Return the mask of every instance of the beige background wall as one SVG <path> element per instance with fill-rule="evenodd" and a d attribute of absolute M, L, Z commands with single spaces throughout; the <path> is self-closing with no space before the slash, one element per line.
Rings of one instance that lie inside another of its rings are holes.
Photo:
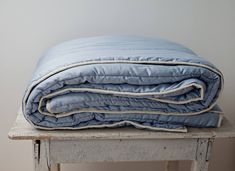
<path fill-rule="evenodd" d="M 108 34 L 132 34 L 163 37 L 186 45 L 201 55 L 207 58 L 218 66 L 223 72 L 225 76 L 225 88 L 220 103 L 228 117 L 235 123 L 235 66 L 235 0 L 121 0 L 19 0 L 0 0 L 0 103 L 1 107 L 0 132 L 0 171 L 13 171 L 20 170 L 29 171 L 33 169 L 31 153 L 31 142 L 25 141 L 11 141 L 7 139 L 7 132 L 14 121 L 21 98 L 28 81 L 30 78 L 38 58 L 46 49 L 55 44 L 66 40 L 86 36 L 90 36 Z M 214 147 L 212 160 L 210 168 L 211 171 L 231 171 L 235 170 L 235 140 L 218 140 Z M 85 171 L 104 170 L 134 170 L 138 171 L 143 170 L 162 170 L 164 164 L 156 162 L 150 163 L 132 163 L 92 165 L 85 164 L 73 166 L 65 165 L 63 169 L 69 171 L 80 169 Z M 182 168 L 189 165 L 183 163 Z"/>

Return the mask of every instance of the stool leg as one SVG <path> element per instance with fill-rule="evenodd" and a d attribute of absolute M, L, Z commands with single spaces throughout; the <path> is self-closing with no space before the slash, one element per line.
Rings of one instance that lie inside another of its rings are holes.
<path fill-rule="evenodd" d="M 49 145 L 48 141 L 35 140 L 34 142 L 33 140 L 33 147 L 34 165 L 35 171 L 51 171 L 51 168 L 49 158 Z"/>
<path fill-rule="evenodd" d="M 211 150 L 213 143 L 213 139 L 198 139 L 198 143 L 197 150 L 196 158 L 192 163 L 191 170 L 194 171 L 208 171 L 209 162 Z"/>

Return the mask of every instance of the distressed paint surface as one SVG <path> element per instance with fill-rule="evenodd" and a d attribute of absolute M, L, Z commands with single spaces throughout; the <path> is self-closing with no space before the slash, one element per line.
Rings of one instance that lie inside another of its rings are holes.
<path fill-rule="evenodd" d="M 177 170 L 178 164 L 177 160 L 193 160 L 192 171 L 207 171 L 209 163 L 211 147 L 214 139 L 201 138 L 197 139 L 168 139 L 146 140 L 142 139 L 136 140 L 129 139 L 123 140 L 111 140 L 109 139 L 105 140 L 101 139 L 93 140 L 61 140 L 38 140 L 34 141 L 34 153 L 35 171 L 60 171 L 60 163 L 94 162 L 108 162 L 131 161 L 152 161 L 161 160 L 159 161 L 168 160 L 168 162 L 165 170 L 170 171 Z"/>
<path fill-rule="evenodd" d="M 59 163 L 64 162 L 68 163 L 85 162 L 102 162 L 135 161 L 144 161 L 183 160 L 194 160 L 196 153 L 197 139 L 189 139 L 181 140 L 183 139 L 162 140 L 146 140 L 143 139 L 139 140 L 76 140 L 78 141 L 72 140 L 73 141 L 67 140 L 63 141 L 59 140 L 51 141 L 50 144 L 50 158 L 52 162 Z"/>
<path fill-rule="evenodd" d="M 208 170 L 210 155 L 211 151 L 211 147 L 213 143 L 213 140 L 209 139 L 198 139 L 198 144 L 196 152 L 196 157 L 192 164 L 191 169 L 193 171 L 206 171 Z"/>

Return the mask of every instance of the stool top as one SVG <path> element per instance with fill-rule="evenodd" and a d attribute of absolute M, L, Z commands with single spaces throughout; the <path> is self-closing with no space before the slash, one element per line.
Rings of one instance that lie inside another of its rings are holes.
<path fill-rule="evenodd" d="M 235 137 L 235 125 L 231 124 L 225 117 L 220 128 L 189 128 L 187 133 L 163 132 L 152 131 L 146 130 L 141 130 L 133 128 L 106 128 L 79 130 L 40 130 L 35 128 L 29 124 L 26 120 L 23 115 L 22 110 L 19 110 L 19 113 L 13 126 L 10 130 L 8 134 L 8 138 L 15 140 L 57 140 L 64 140 L 87 139 L 171 139 L 194 138 L 231 138 Z"/>

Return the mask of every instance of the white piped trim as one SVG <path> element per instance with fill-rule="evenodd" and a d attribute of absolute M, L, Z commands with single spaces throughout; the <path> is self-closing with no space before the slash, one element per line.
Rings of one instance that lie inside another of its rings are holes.
<path fill-rule="evenodd" d="M 56 118 L 60 118 L 62 117 L 69 116 L 76 113 L 82 113 L 86 112 L 93 113 L 99 113 L 116 114 L 124 114 L 128 113 L 139 114 L 153 114 L 170 115 L 177 115 L 181 116 L 190 115 L 195 115 L 203 113 L 204 112 L 198 111 L 200 112 L 188 113 L 182 113 L 184 114 L 177 112 L 170 112 L 166 113 L 157 111 L 150 111 L 130 110 L 115 111 L 101 110 L 94 109 L 90 108 L 91 109 L 85 109 L 75 110 L 71 112 L 62 113 L 60 114 L 56 114 L 45 112 L 44 112 L 40 110 L 40 113 L 48 116 L 52 116 Z M 212 113 L 216 113 L 220 114 L 221 112 L 219 111 L 214 112 Z"/>
<path fill-rule="evenodd" d="M 176 132 L 180 132 L 184 133 L 188 132 L 188 130 L 185 126 L 182 128 L 175 129 L 161 128 L 148 126 L 139 124 L 135 122 L 129 121 L 123 121 L 117 122 L 113 124 L 94 125 L 90 125 L 81 127 L 62 127 L 52 128 L 39 126 L 34 124 L 31 120 L 26 117 L 25 118 L 27 119 L 30 124 L 36 128 L 46 130 L 78 130 L 90 128 L 112 128 L 120 126 L 122 126 L 126 123 L 128 123 L 132 125 L 137 127 L 151 130 L 155 131 L 159 131 Z M 224 115 L 220 114 L 220 118 L 218 126 L 219 128 L 221 125 L 221 123 L 223 116 Z"/>
<path fill-rule="evenodd" d="M 24 96 L 22 106 L 23 113 L 25 114 L 25 107 L 27 99 L 31 91 L 34 87 L 35 86 L 49 77 L 55 74 L 70 68 L 86 65 L 97 64 L 120 63 L 124 63 L 143 64 L 175 64 L 184 65 L 197 66 L 201 67 L 206 68 L 218 74 L 221 78 L 221 89 L 219 93 L 223 90 L 224 84 L 223 85 L 224 81 L 223 74 L 219 71 L 209 66 L 203 64 L 186 62 L 170 61 L 137 61 L 119 60 L 109 60 L 107 61 L 92 61 L 82 62 L 61 67 L 50 72 L 38 79 L 33 81 L 32 83 L 27 89 Z M 206 109 L 200 112 L 196 113 L 197 114 L 202 113 L 208 111 L 213 108 L 216 104 L 217 100 L 214 100 L 216 101 L 212 104 Z M 31 123 L 31 121 L 25 116 L 27 120 Z M 34 124 L 33 124 L 34 126 L 36 125 Z M 69 129 L 71 129 L 70 127 Z"/>
<path fill-rule="evenodd" d="M 117 122 L 112 124 L 92 125 L 85 126 L 79 127 L 61 127 L 53 128 L 43 127 L 36 125 L 31 122 L 29 123 L 33 124 L 33 126 L 39 129 L 50 130 L 79 130 L 91 128 L 113 128 L 122 126 L 126 124 L 129 124 L 135 127 L 143 129 L 147 129 L 155 131 L 159 131 L 176 132 L 180 132 L 185 133 L 187 132 L 187 128 L 186 127 L 175 129 L 154 127 L 145 125 L 142 125 L 135 122 L 129 121 L 119 121 L 121 122 Z"/>
<path fill-rule="evenodd" d="M 190 99 L 190 100 L 181 101 L 177 102 L 178 101 L 167 100 L 156 98 L 147 98 L 149 99 L 167 103 L 178 104 L 182 104 L 191 102 L 199 100 L 202 100 L 204 97 L 204 90 L 202 86 L 193 83 L 193 84 L 186 85 L 173 90 L 163 92 L 149 93 L 142 93 L 124 92 L 120 92 L 108 90 L 95 89 L 87 88 L 69 88 L 57 91 L 58 92 L 51 93 L 45 96 L 40 99 L 38 107 L 38 111 L 43 114 L 50 116 L 54 116 L 58 118 L 74 114 L 74 113 L 89 112 L 96 112 L 100 111 L 103 113 L 125 113 L 129 112 L 134 113 L 138 112 L 138 111 L 133 110 L 121 111 L 113 111 L 115 112 L 103 110 L 87 109 L 82 109 L 76 110 L 69 112 L 58 114 L 56 114 L 56 115 L 51 112 L 49 103 L 46 104 L 46 109 L 49 111 L 47 112 L 41 110 L 42 104 L 42 102 L 46 99 L 51 98 L 60 94 L 63 93 L 70 91 L 75 92 L 90 92 L 106 94 L 124 95 L 131 96 L 137 96 L 139 97 L 149 95 L 159 95 L 166 94 L 177 91 L 193 86 L 200 88 L 200 94 L 199 98 Z M 147 112 L 149 114 L 157 114 L 155 113 L 159 111 L 144 111 Z M 162 112 L 158 114 L 177 114 L 175 113 L 168 113 Z M 141 113 L 141 111 L 140 110 L 139 113 Z"/>

